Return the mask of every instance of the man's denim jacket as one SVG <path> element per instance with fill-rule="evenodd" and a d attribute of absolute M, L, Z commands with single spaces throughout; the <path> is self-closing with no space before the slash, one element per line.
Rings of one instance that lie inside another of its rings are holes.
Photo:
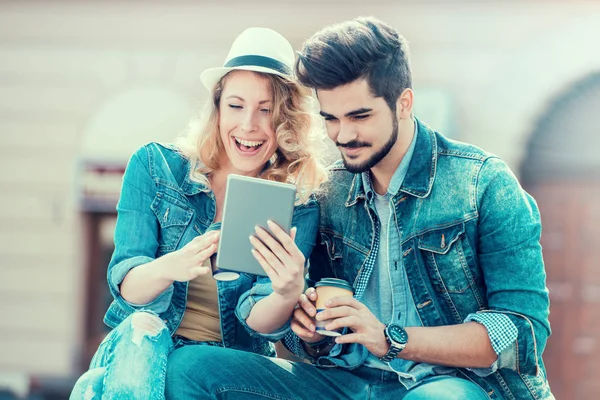
<path fill-rule="evenodd" d="M 519 331 L 511 364 L 484 378 L 466 369 L 457 369 L 457 373 L 477 383 L 494 399 L 552 398 L 549 389 L 541 356 L 550 333 L 548 292 L 545 283 L 545 274 L 540 243 L 541 226 L 539 213 L 534 199 L 523 190 L 506 164 L 499 159 L 473 146 L 449 140 L 417 120 L 419 133 L 410 165 L 402 186 L 394 199 L 397 223 L 401 238 L 403 261 L 416 308 L 424 326 L 436 326 L 462 323 L 468 314 L 491 312 L 507 314 Z M 370 215 L 360 174 L 351 174 L 338 162 L 332 166 L 330 180 L 319 199 L 321 217 L 319 231 L 320 237 L 310 259 L 308 280 L 311 285 L 323 277 L 337 277 L 355 283 L 373 247 L 374 239 L 374 221 Z M 336 356 L 320 357 L 316 362 L 320 366 L 338 366 L 351 369 L 359 367 L 366 360 L 367 350 L 361 345 L 349 345 L 330 353 Z M 291 332 L 286 339 L 286 346 L 299 355 L 307 357 Z"/>
<path fill-rule="evenodd" d="M 114 328 L 132 313 L 138 310 L 149 310 L 159 315 L 164 321 L 172 334 L 176 331 L 185 312 L 188 286 L 188 282 L 175 282 L 152 302 L 144 305 L 135 305 L 128 302 L 121 296 L 119 285 L 130 270 L 183 247 L 195 237 L 202 234 L 212 225 L 216 212 L 215 196 L 207 187 L 189 179 L 190 163 L 172 146 L 151 143 L 139 149 L 131 158 L 124 175 L 122 190 L 117 208 L 118 214 L 114 238 L 115 250 L 108 268 L 108 284 L 114 299 L 103 320 L 110 327 Z M 287 325 L 269 335 L 257 335 L 245 323 L 254 304 L 272 292 L 270 279 L 242 273 L 238 280 L 217 282 L 222 342 L 224 346 L 271 355 L 273 346 L 268 341 L 278 341 L 288 329 Z M 292 224 L 297 227 L 296 242 L 306 258 L 310 255 L 316 239 L 318 222 L 318 208 L 314 198 L 305 204 L 295 207 Z"/>

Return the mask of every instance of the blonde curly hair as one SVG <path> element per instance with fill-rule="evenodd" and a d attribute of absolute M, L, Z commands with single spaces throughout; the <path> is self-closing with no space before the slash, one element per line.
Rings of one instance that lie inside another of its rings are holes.
<path fill-rule="evenodd" d="M 325 130 L 321 119 L 316 112 L 316 101 L 307 88 L 294 81 L 277 75 L 254 72 L 269 81 L 273 98 L 273 105 L 271 119 L 276 135 L 278 147 L 267 166 L 258 176 L 264 179 L 294 184 L 297 189 L 297 204 L 304 204 L 312 193 L 317 193 L 321 184 L 328 178 L 323 159 L 325 148 Z M 207 102 L 198 121 L 192 125 L 185 136 L 178 139 L 177 144 L 182 154 L 189 159 L 192 164 L 190 175 L 191 179 L 210 188 L 209 175 L 220 168 L 219 161 L 221 155 L 225 150 L 219 133 L 218 120 L 220 99 L 229 73 L 216 83 L 211 95 L 211 101 Z"/>

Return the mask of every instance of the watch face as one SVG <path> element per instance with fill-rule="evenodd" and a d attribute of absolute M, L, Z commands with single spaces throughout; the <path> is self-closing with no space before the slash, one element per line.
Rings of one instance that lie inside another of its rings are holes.
<path fill-rule="evenodd" d="M 407 344 L 406 343 L 408 339 L 408 336 L 404 328 L 394 325 L 392 325 L 388 327 L 388 333 L 391 339 L 395 342 L 403 344 Z"/>

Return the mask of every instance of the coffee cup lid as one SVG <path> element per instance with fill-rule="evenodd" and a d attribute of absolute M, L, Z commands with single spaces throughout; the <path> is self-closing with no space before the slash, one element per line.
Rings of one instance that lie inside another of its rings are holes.
<path fill-rule="evenodd" d="M 347 281 L 342 279 L 334 278 L 324 278 L 315 284 L 315 287 L 330 286 L 336 287 L 348 290 L 354 293 L 354 290 L 351 284 Z"/>
<path fill-rule="evenodd" d="M 213 277 L 215 280 L 222 281 L 232 281 L 238 279 L 240 276 L 240 274 L 236 272 L 217 269 L 213 272 Z"/>

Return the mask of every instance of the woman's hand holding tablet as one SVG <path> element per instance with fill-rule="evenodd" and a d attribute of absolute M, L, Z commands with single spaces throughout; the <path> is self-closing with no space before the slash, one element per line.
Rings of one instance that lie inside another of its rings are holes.
<path fill-rule="evenodd" d="M 224 205 L 223 218 L 217 256 L 217 267 L 219 271 L 231 271 L 263 276 L 269 276 L 252 253 L 253 246 L 248 236 L 257 236 L 255 228 L 258 226 L 268 232 L 273 240 L 277 239 L 267 222 L 269 220 L 276 224 L 289 238 L 293 213 L 296 189 L 294 185 L 232 174 L 228 176 Z M 219 279 L 219 274 L 215 274 L 215 279 Z"/>

